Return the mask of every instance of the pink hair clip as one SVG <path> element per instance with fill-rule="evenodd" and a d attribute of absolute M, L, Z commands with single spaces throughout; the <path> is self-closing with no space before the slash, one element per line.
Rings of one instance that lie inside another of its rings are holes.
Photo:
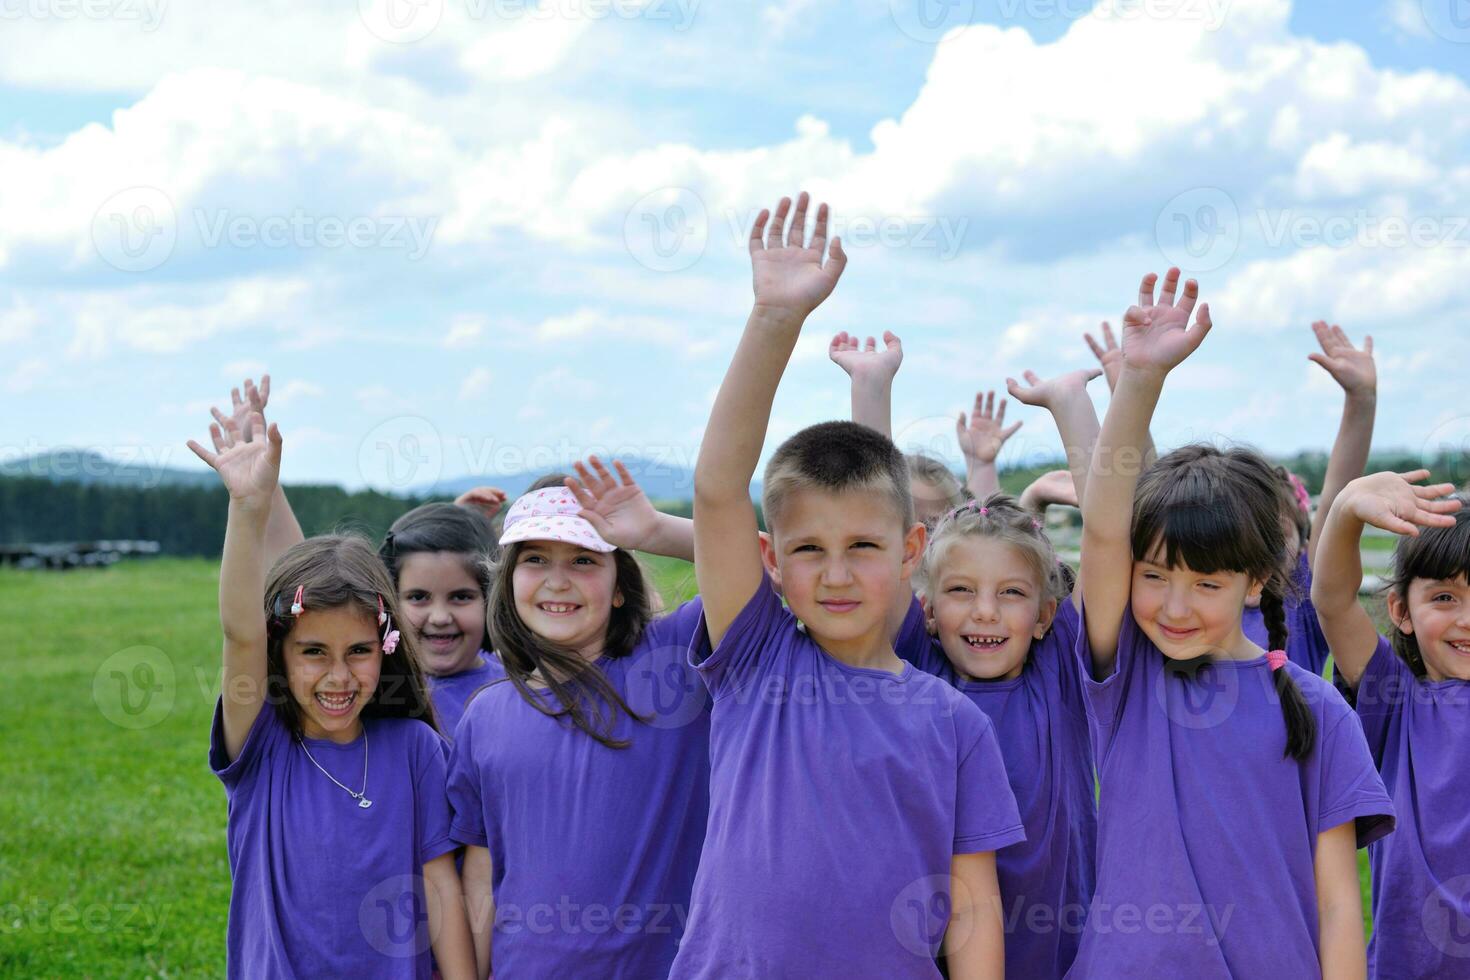
<path fill-rule="evenodd" d="M 381 594 L 377 595 L 378 617 L 377 621 L 380 626 L 385 624 L 387 620 L 387 615 L 384 608 L 384 603 Z"/>
<path fill-rule="evenodd" d="M 385 655 L 390 655 L 394 653 L 400 640 L 400 632 L 397 630 L 392 630 L 387 633 L 382 642 L 383 651 Z"/>
<path fill-rule="evenodd" d="M 1310 513 L 1310 497 L 1302 481 L 1294 474 L 1288 472 L 1288 480 L 1292 488 L 1298 507 L 1305 513 Z"/>
<path fill-rule="evenodd" d="M 299 585 L 296 591 L 290 611 L 293 616 L 298 616 L 302 614 L 304 610 L 304 585 Z"/>
<path fill-rule="evenodd" d="M 1271 650 L 1266 655 L 1267 662 L 1273 672 L 1280 669 L 1287 663 L 1288 658 L 1286 653 L 1282 650 Z"/>
<path fill-rule="evenodd" d="M 988 515 L 988 507 L 983 506 L 978 509 L 980 514 L 984 515 Z"/>
<path fill-rule="evenodd" d="M 1033 528 L 1037 530 L 1041 530 L 1043 526 L 1042 522 L 1040 520 L 1033 518 L 1032 520 Z"/>
<path fill-rule="evenodd" d="M 382 642 L 382 648 L 385 655 L 390 655 L 394 653 L 401 639 L 400 631 L 391 628 L 390 618 L 385 609 L 382 595 L 380 593 L 377 597 L 378 607 L 378 624 L 385 627 Z"/>

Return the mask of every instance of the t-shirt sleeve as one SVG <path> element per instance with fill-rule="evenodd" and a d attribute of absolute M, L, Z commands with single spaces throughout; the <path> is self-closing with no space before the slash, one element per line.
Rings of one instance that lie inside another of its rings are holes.
<path fill-rule="evenodd" d="M 953 854 L 962 854 L 994 851 L 1025 840 L 1026 836 L 1007 774 L 993 724 L 978 707 L 961 696 L 955 718 L 960 747 Z"/>
<path fill-rule="evenodd" d="M 688 648 L 690 662 L 700 673 L 714 701 L 745 688 L 770 669 L 770 661 L 776 654 L 781 632 L 796 630 L 796 620 L 783 606 L 768 577 L 763 573 L 761 581 L 749 601 L 731 623 L 717 649 L 712 649 L 703 615 Z"/>
<path fill-rule="evenodd" d="M 650 642 L 658 646 L 675 646 L 681 648 L 687 648 L 697 633 L 701 632 L 703 621 L 703 604 L 701 598 L 697 596 L 683 603 L 670 613 L 654 620 L 650 623 L 645 634 L 645 642 Z"/>
<path fill-rule="evenodd" d="M 1362 730 L 1341 698 L 1324 685 L 1325 709 L 1322 716 L 1323 731 L 1319 736 L 1319 808 L 1316 831 L 1320 833 L 1352 820 L 1356 823 L 1357 845 L 1361 848 L 1385 836 L 1394 829 L 1396 817 L 1392 802 L 1374 763 Z"/>
<path fill-rule="evenodd" d="M 1137 626 L 1130 608 L 1124 608 L 1112 671 L 1102 679 L 1095 679 L 1090 644 L 1085 624 L 1086 609 L 1080 611 L 1075 645 L 1077 668 L 1080 674 L 1089 717 L 1096 730 L 1098 756 L 1101 757 L 1121 714 L 1129 674 L 1133 670 L 1149 641 Z"/>
<path fill-rule="evenodd" d="M 1375 762 L 1382 763 L 1391 731 L 1419 681 L 1406 664 L 1398 657 L 1385 637 L 1381 636 L 1355 691 L 1348 690 L 1334 670 L 1338 686 L 1356 710 L 1367 745 Z"/>
<path fill-rule="evenodd" d="M 211 726 L 210 745 L 210 767 L 229 792 L 233 792 L 239 784 L 261 768 L 263 761 L 269 758 L 288 735 L 274 707 L 269 704 L 262 704 L 237 757 L 233 760 L 228 760 L 223 729 L 223 697 L 217 703 Z"/>
<path fill-rule="evenodd" d="M 1069 709 L 1085 715 L 1086 707 L 1085 681 L 1090 675 L 1090 653 L 1087 659 L 1088 669 L 1084 672 L 1081 658 L 1076 655 L 1081 632 L 1080 614 L 1070 597 L 1063 597 L 1050 629 L 1044 638 L 1033 645 L 1032 657 L 1039 668 L 1049 674 L 1055 674 L 1062 703 Z"/>
<path fill-rule="evenodd" d="M 455 850 L 457 846 L 450 833 L 450 811 L 446 790 L 446 766 L 444 754 L 444 739 L 429 726 L 413 722 L 412 735 L 414 742 L 416 822 L 419 829 L 419 863 L 425 864 L 437 857 Z"/>
<path fill-rule="evenodd" d="M 893 642 L 896 655 L 915 666 L 928 672 L 933 673 L 928 664 L 931 656 L 932 638 L 926 629 L 923 607 L 916 595 L 912 600 Z"/>
<path fill-rule="evenodd" d="M 449 835 L 458 844 L 488 847 L 479 767 L 475 757 L 476 735 L 479 726 L 476 721 L 477 712 L 471 711 L 466 713 L 457 729 L 447 766 L 446 783 L 446 800 L 450 816 Z"/>

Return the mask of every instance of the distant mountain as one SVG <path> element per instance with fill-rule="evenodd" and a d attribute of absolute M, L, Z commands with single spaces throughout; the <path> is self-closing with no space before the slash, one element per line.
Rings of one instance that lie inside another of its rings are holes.
<path fill-rule="evenodd" d="M 649 498 L 655 501 L 687 501 L 693 498 L 693 471 L 684 467 L 637 457 L 621 458 L 621 460 Z M 431 485 L 415 488 L 414 493 L 421 496 L 456 496 L 466 490 L 479 486 L 496 486 L 503 490 L 513 499 L 523 493 L 548 471 L 537 471 L 512 474 L 492 474 L 462 477 L 439 481 Z M 753 497 L 759 498 L 760 481 L 753 481 L 751 491 Z M 569 465 L 563 471 L 572 475 L 573 471 Z"/>
<path fill-rule="evenodd" d="M 12 461 L 0 461 L 0 476 L 41 478 L 56 482 L 69 482 L 143 488 L 163 486 L 218 486 L 218 477 L 211 471 L 186 470 L 157 465 L 145 461 L 135 462 L 118 461 L 91 450 L 59 449 Z"/>

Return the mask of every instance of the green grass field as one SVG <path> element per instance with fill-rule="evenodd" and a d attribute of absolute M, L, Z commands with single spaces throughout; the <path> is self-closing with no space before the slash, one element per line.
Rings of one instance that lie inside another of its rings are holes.
<path fill-rule="evenodd" d="M 0 664 L 8 681 L 0 691 L 0 975 L 4 977 L 205 977 L 222 975 L 229 880 L 225 839 L 225 794 L 207 766 L 208 725 L 219 686 L 219 635 L 216 600 L 217 566 L 207 561 L 162 560 L 66 573 L 0 571 L 0 621 L 10 626 L 12 641 L 0 647 Z M 679 561 L 648 561 L 665 601 L 672 605 L 695 592 L 691 567 Z M 1359 859 L 1366 893 L 1366 861 Z"/>

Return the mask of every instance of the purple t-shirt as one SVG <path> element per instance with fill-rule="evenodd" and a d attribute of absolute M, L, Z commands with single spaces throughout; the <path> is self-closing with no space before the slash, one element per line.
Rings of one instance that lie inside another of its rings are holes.
<path fill-rule="evenodd" d="M 497 683 L 478 694 L 468 707 L 453 745 L 448 782 L 454 840 L 491 850 L 496 918 L 491 947 L 496 978 L 590 977 L 633 980 L 666 976 L 684 927 L 708 810 L 709 697 L 687 660 L 687 648 L 703 613 L 697 598 L 651 624 L 627 657 L 599 659 L 598 666 L 643 723 L 621 715 L 613 735 L 630 743 L 627 748 L 609 748 L 567 722 L 549 717 L 528 703 L 511 683 Z"/>
<path fill-rule="evenodd" d="M 1294 590 L 1285 597 L 1284 605 L 1288 634 L 1287 653 L 1290 661 L 1319 676 L 1323 674 L 1330 651 L 1310 598 L 1312 576 L 1305 552 L 1299 556 L 1294 578 Z M 1268 631 L 1260 608 L 1246 607 L 1242 617 L 1242 628 L 1247 639 L 1264 649 L 1270 649 Z"/>
<path fill-rule="evenodd" d="M 227 790 L 228 805 L 227 844 L 233 884 L 227 930 L 227 973 L 240 979 L 345 977 L 429 979 L 431 972 L 429 922 L 423 895 L 422 865 L 456 848 L 450 837 L 442 739 L 428 724 L 412 719 L 364 719 L 364 736 L 348 744 L 307 738 L 300 745 L 268 704 L 262 707 L 235 761 L 226 758 L 220 701 L 211 730 L 210 765 Z M 366 809 L 313 765 L 307 750 L 317 763 L 354 791 L 362 790 L 365 750 L 368 766 L 365 797 L 373 803 Z"/>
<path fill-rule="evenodd" d="M 1084 679 L 1101 787 L 1096 891 L 1070 978 L 1163 977 L 1309 977 L 1321 975 L 1314 858 L 1318 834 L 1355 820 L 1360 848 L 1392 830 L 1394 810 L 1351 710 L 1329 683 L 1292 663 L 1285 664 L 1317 721 L 1314 751 L 1302 762 L 1284 756 L 1286 726 L 1265 657 L 1205 665 L 1193 680 L 1165 671 L 1165 658 L 1139 628 L 1129 610 L 1122 621 L 1114 672 L 1103 681 Z M 1091 671 L 1090 649 L 1084 627 L 1076 647 L 1080 670 Z"/>
<path fill-rule="evenodd" d="M 425 674 L 430 696 L 438 716 L 440 727 L 446 737 L 451 740 L 468 703 L 478 690 L 487 684 L 505 677 L 505 672 L 497 656 L 481 649 L 477 665 L 459 673 L 442 676 Z"/>
<path fill-rule="evenodd" d="M 858 977 L 933 978 L 939 975 L 934 959 L 948 919 L 952 855 L 998 850 L 1025 837 L 992 726 L 978 709 L 946 683 L 905 663 L 901 674 L 846 666 L 821 650 L 784 607 L 766 579 L 711 654 L 703 628 L 689 651 L 714 699 L 711 727 L 711 806 L 708 832 L 695 883 L 690 921 L 670 978 Z"/>
<path fill-rule="evenodd" d="M 1024 825 L 1026 840 L 999 851 L 996 860 L 1005 920 L 1006 976 L 1026 978 L 1055 978 L 1063 976 L 1074 959 L 1094 887 L 1097 825 L 1093 760 L 1082 678 L 1074 651 L 1081 622 L 1071 599 L 1063 599 L 1047 636 L 1033 643 L 1021 677 L 1003 681 L 961 681 L 939 642 L 926 634 L 923 646 L 897 650 L 917 666 L 952 683 L 986 714 L 996 728 L 999 744 Z"/>
<path fill-rule="evenodd" d="M 1360 681 L 1353 700 L 1370 749 L 1401 818 L 1397 832 L 1371 845 L 1373 932 L 1368 949 L 1369 976 L 1384 980 L 1459 980 L 1470 975 L 1470 790 L 1467 786 L 1464 758 L 1470 743 L 1470 683 L 1454 679 L 1436 682 L 1416 677 L 1382 637 Z"/>

